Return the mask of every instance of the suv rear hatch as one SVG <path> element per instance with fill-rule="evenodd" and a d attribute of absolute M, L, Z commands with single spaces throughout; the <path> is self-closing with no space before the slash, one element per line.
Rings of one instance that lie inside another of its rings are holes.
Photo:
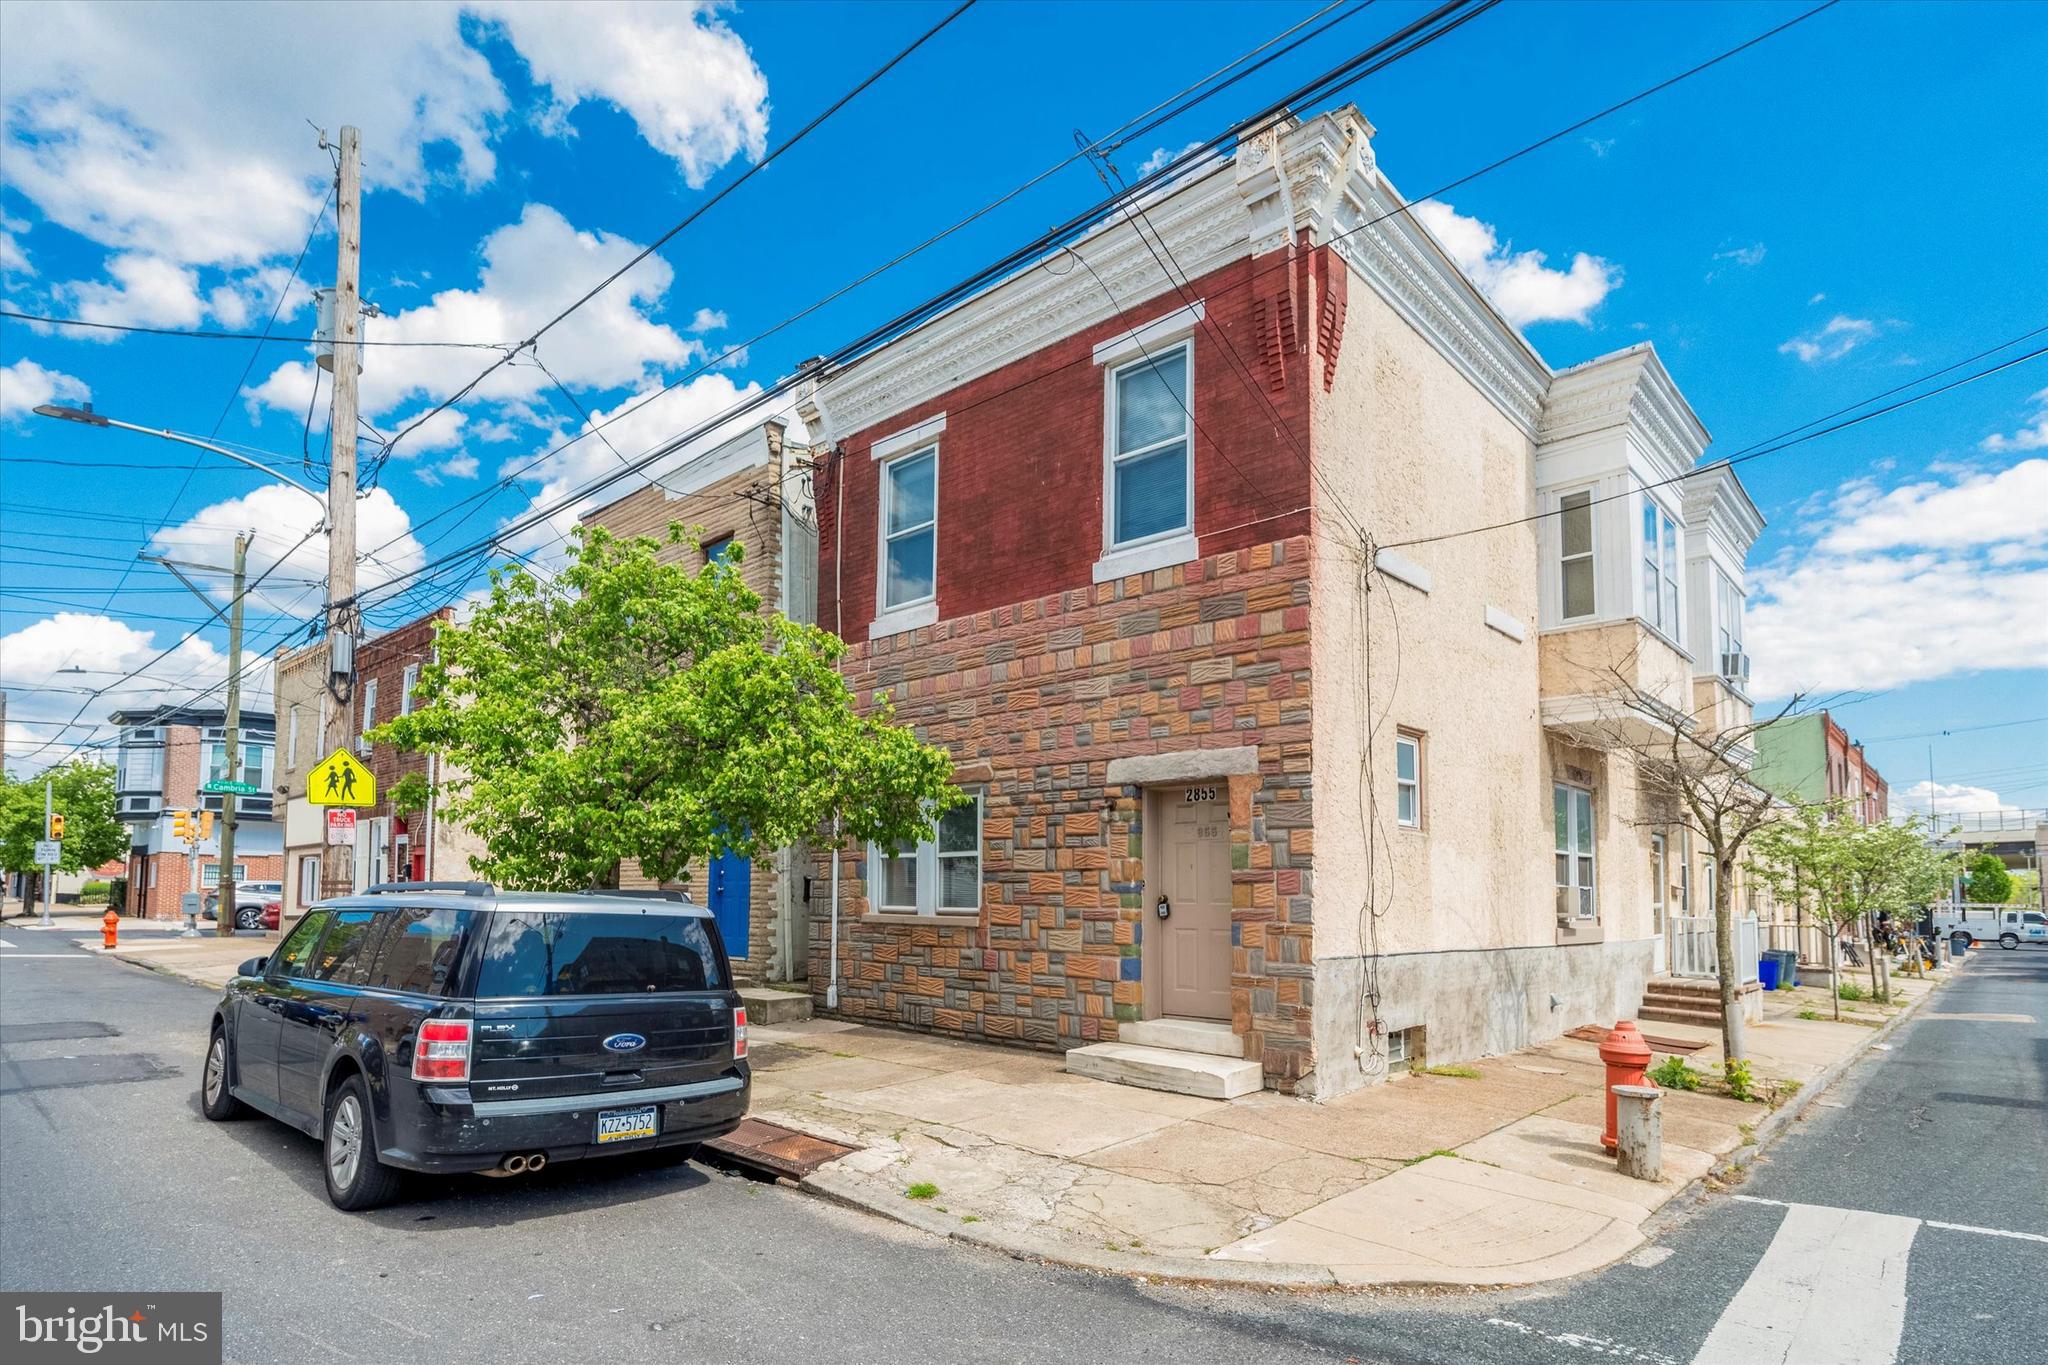
<path fill-rule="evenodd" d="M 469 1090 L 476 1101 L 617 1095 L 739 1074 L 733 1053 L 735 997 L 713 923 L 708 917 L 664 909 L 623 907 L 603 910 L 500 908 L 491 912 L 477 983 L 475 1014 L 477 1027 Z"/>

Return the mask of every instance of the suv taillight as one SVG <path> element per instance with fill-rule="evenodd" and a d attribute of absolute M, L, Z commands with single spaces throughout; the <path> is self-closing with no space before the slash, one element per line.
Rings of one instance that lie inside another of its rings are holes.
<path fill-rule="evenodd" d="M 411 1073 L 414 1080 L 422 1081 L 467 1083 L 470 1076 L 472 1021 L 461 1019 L 430 1019 L 422 1022 L 415 1047 Z"/>
<path fill-rule="evenodd" d="M 748 1047 L 746 1011 L 744 1007 L 736 1007 L 733 1013 L 733 1055 L 735 1060 L 746 1059 Z"/>

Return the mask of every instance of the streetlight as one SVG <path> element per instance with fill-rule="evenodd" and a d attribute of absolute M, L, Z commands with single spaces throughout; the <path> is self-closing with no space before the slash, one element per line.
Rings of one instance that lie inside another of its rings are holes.
<path fill-rule="evenodd" d="M 329 500 L 311 488 L 269 466 L 213 442 L 167 429 L 150 428 L 109 418 L 97 412 L 88 403 L 77 408 L 47 403 L 33 408 L 37 415 L 103 428 L 118 428 L 208 450 L 258 471 L 312 498 L 320 512 L 314 531 L 326 530 L 331 522 Z M 232 596 L 229 606 L 229 649 L 225 721 L 222 745 L 225 772 L 235 772 L 243 751 L 240 736 L 240 685 L 247 533 L 236 533 Z M 218 924 L 221 937 L 233 935 L 236 898 L 233 871 L 233 851 L 236 828 L 235 793 L 231 790 L 221 793 L 222 831 L 217 857 L 222 887 Z M 186 936 L 197 936 L 196 917 L 201 881 L 197 844 L 190 848 L 192 887 Z M 173 567 L 171 571 L 204 600 L 210 599 Z M 171 567 L 172 561 L 156 557 L 153 561 Z M 353 504 L 344 509 L 352 516 Z"/>
<path fill-rule="evenodd" d="M 126 430 L 204 449 L 259 471 L 299 491 L 315 501 L 321 512 L 321 522 L 314 530 L 324 529 L 328 511 L 327 500 L 315 490 L 267 465 L 207 440 L 171 430 L 148 427 L 113 419 L 95 411 L 89 402 L 79 407 L 50 404 L 37 405 L 33 410 L 36 415 L 98 427 Z"/>

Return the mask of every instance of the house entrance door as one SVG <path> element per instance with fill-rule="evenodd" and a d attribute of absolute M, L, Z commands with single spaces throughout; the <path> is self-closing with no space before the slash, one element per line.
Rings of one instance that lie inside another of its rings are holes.
<path fill-rule="evenodd" d="M 1651 912 L 1654 941 L 1653 950 L 1653 971 L 1661 975 L 1667 969 L 1668 961 L 1667 907 L 1669 874 L 1666 838 L 1663 834 L 1651 834 L 1650 842 Z"/>
<path fill-rule="evenodd" d="M 1163 1013 L 1172 1016 L 1205 1019 L 1230 1018 L 1231 894 L 1227 784 L 1220 782 L 1166 790 L 1160 794 L 1162 834 L 1156 861 L 1161 873 L 1151 892 L 1151 929 L 1159 935 L 1158 969 Z M 1157 898 L 1165 896 L 1169 915 L 1159 918 Z"/>

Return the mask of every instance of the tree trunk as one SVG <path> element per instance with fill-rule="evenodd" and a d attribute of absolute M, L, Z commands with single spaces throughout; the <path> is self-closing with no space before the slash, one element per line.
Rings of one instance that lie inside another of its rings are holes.
<path fill-rule="evenodd" d="M 1746 1055 L 1744 1024 L 1740 1005 L 1742 983 L 1738 975 L 1732 896 L 1728 862 L 1716 853 L 1714 860 L 1715 867 L 1714 906 L 1717 960 L 1723 1028 L 1724 1058 L 1728 1061 L 1742 1060 Z"/>
<path fill-rule="evenodd" d="M 1870 972 L 1872 984 L 1872 997 L 1874 1001 L 1881 1001 L 1883 997 L 1883 989 L 1880 979 L 1880 959 L 1882 951 L 1878 942 L 1874 912 L 1865 916 L 1865 926 L 1869 941 Z"/>
<path fill-rule="evenodd" d="M 1828 924 L 1828 933 L 1830 957 L 1830 985 L 1834 1020 L 1839 1022 L 1841 1017 L 1841 993 L 1840 926 L 1831 919 Z"/>

